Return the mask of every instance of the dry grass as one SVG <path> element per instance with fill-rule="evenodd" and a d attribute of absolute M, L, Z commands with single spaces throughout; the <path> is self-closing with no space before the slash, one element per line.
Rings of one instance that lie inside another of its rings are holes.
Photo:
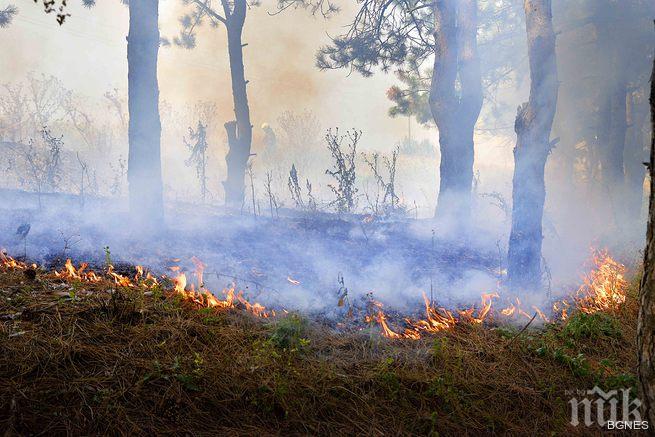
<path fill-rule="evenodd" d="M 117 289 L 113 283 L 67 283 L 40 271 L 34 280 L 22 271 L 0 270 L 0 427 L 8 434 L 107 434 L 116 435 L 191 434 L 268 435 L 272 434 L 453 435 L 507 434 L 512 435 L 597 434 L 599 429 L 570 428 L 567 390 L 633 385 L 636 365 L 635 352 L 636 299 L 631 295 L 616 314 L 573 319 L 566 324 L 518 334 L 513 328 L 460 324 L 453 330 L 417 341 L 383 339 L 373 330 L 340 335 L 295 316 L 277 321 L 261 320 L 239 310 L 199 309 L 157 292 L 147 297 L 138 289 Z"/>

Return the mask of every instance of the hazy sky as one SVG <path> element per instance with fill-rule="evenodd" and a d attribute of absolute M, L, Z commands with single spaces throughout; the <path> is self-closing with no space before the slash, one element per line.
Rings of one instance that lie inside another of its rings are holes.
<path fill-rule="evenodd" d="M 366 79 L 354 73 L 349 76 L 346 70 L 320 72 L 313 64 L 317 48 L 329 42 L 329 35 L 337 35 L 352 16 L 352 11 L 345 11 L 329 21 L 310 15 L 308 11 L 290 10 L 275 16 L 268 15 L 275 10 L 275 3 L 269 0 L 249 10 L 243 40 L 249 45 L 244 49 L 246 76 L 249 81 L 249 95 L 253 124 L 257 127 L 266 122 L 273 124 L 282 111 L 289 109 L 299 112 L 306 108 L 313 109 L 324 126 L 357 127 L 365 132 L 363 147 L 389 149 L 407 133 L 407 119 L 390 119 L 387 115 L 389 103 L 384 92 L 394 81 L 393 75 L 378 74 Z M 99 97 L 108 89 L 115 87 L 125 93 L 127 88 L 126 36 L 128 29 L 128 9 L 117 0 L 101 0 L 95 8 L 88 10 L 82 7 L 79 1 L 73 1 L 69 7 L 71 15 L 62 27 L 57 24 L 54 16 L 44 14 L 40 5 L 30 0 L 17 0 L 18 15 L 10 27 L 0 31 L 3 39 L 2 68 L 2 83 L 18 80 L 31 70 L 59 76 L 67 87 L 83 94 Z M 159 74 L 161 98 L 175 105 L 191 104 L 200 99 L 216 101 L 221 124 L 233 117 L 225 29 L 206 26 L 198 35 L 198 45 L 193 51 L 170 46 L 160 49 Z M 184 8 L 179 0 L 162 0 L 160 8 L 160 27 L 162 36 L 172 38 L 178 33 L 178 19 Z M 420 135 L 431 135 L 424 130 L 413 129 Z"/>

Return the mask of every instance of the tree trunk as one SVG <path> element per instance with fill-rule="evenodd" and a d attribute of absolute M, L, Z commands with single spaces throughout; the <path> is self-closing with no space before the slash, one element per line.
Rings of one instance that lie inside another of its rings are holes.
<path fill-rule="evenodd" d="M 636 223 L 641 219 L 641 214 L 644 192 L 643 188 L 646 172 L 643 164 L 648 158 L 645 152 L 646 146 L 644 131 L 644 127 L 647 122 L 647 106 L 641 107 L 643 102 L 637 101 L 636 91 L 631 93 L 628 99 L 628 113 L 627 120 L 629 128 L 626 140 L 624 156 L 625 180 L 625 215 L 631 222 Z"/>
<path fill-rule="evenodd" d="M 435 217 L 447 225 L 460 225 L 468 223 L 470 215 L 474 156 L 474 128 L 480 113 L 483 98 L 482 93 L 480 63 L 477 51 L 477 0 L 438 0 L 435 5 L 435 59 L 429 99 L 431 113 L 438 127 L 441 157 L 440 168 L 440 187 Z M 458 73 L 461 92 L 457 91 L 457 83 Z"/>
<path fill-rule="evenodd" d="M 524 5 L 525 10 L 531 85 L 529 100 L 518 108 L 515 126 L 517 141 L 514 151 L 515 168 L 513 178 L 513 199 L 512 220 L 508 256 L 508 276 L 510 288 L 515 292 L 521 291 L 528 292 L 541 290 L 541 271 L 542 223 L 545 198 L 545 187 L 544 174 L 547 158 L 551 151 L 550 134 L 557 104 L 558 84 L 554 34 L 552 22 L 551 0 L 525 0 Z"/>
<path fill-rule="evenodd" d="M 157 76 L 157 61 L 160 38 L 158 26 L 158 0 L 140 0 L 129 3 L 130 24 L 127 40 L 128 75 L 129 143 L 128 170 L 130 209 L 133 218 L 147 226 L 157 226 L 163 224 L 163 198 L 160 147 L 161 128 L 158 103 L 159 95 Z"/>
<path fill-rule="evenodd" d="M 627 85 L 623 74 L 619 72 L 621 68 L 617 54 L 609 54 L 613 59 L 609 64 L 608 69 L 610 82 L 604 85 L 607 96 L 603 99 L 605 103 L 602 112 L 599 140 L 601 164 L 602 197 L 610 208 L 609 215 L 614 221 L 614 226 L 619 226 L 623 216 L 624 204 L 623 189 L 625 185 L 624 166 L 624 156 L 627 127 L 627 108 L 626 104 L 627 94 Z"/>
<path fill-rule="evenodd" d="M 616 22 L 626 20 L 625 10 L 631 7 L 627 1 L 625 5 L 620 2 L 608 0 L 597 0 L 593 20 L 597 36 L 597 54 L 598 62 L 597 72 L 599 79 L 597 86 L 598 90 L 598 139 L 597 144 L 601 170 L 600 175 L 599 193 L 602 204 L 609 208 L 603 212 L 614 219 L 614 226 L 620 226 L 625 216 L 625 206 L 624 191 L 625 183 L 624 154 L 626 142 L 627 122 L 627 77 L 625 48 L 620 42 L 622 36 Z"/>
<path fill-rule="evenodd" d="M 655 423 L 655 182 L 655 170 L 652 165 L 655 161 L 655 60 L 654 62 L 650 97 L 652 134 L 649 171 L 651 190 L 650 188 L 649 216 L 647 232 L 647 241 L 644 260 L 644 272 L 640 289 L 640 309 L 638 323 L 638 340 L 639 370 L 641 397 L 644 404 L 645 420 L 649 421 L 652 427 Z"/>
<path fill-rule="evenodd" d="M 244 201 L 245 183 L 245 175 L 251 148 L 252 136 L 252 128 L 249 109 L 243 59 L 242 31 L 245 20 L 247 5 L 245 0 L 235 0 L 234 10 L 227 18 L 227 25 L 228 47 L 235 117 L 235 121 L 226 123 L 229 150 L 226 157 L 227 169 L 227 177 L 224 183 L 226 204 L 231 207 L 240 207 Z"/>
<path fill-rule="evenodd" d="M 617 82 L 613 84 L 611 98 L 611 114 L 609 143 L 607 146 L 607 161 L 603 164 L 606 168 L 606 182 L 613 191 L 615 203 L 619 201 L 620 194 L 624 185 L 624 162 L 623 158 L 625 146 L 625 142 L 627 127 L 626 117 L 627 113 L 626 101 L 627 97 L 627 85 L 624 78 L 617 77 Z M 619 196 L 615 195 L 618 191 Z M 621 67 L 615 64 L 617 68 Z M 621 206 L 617 204 L 616 207 Z"/>

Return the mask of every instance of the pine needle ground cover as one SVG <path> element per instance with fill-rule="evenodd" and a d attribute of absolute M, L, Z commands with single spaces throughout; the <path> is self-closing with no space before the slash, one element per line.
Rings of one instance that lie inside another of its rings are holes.
<path fill-rule="evenodd" d="M 568 401 L 576 390 L 636 387 L 636 278 L 631 284 L 622 303 L 608 310 L 591 312 L 573 311 L 565 321 L 524 329 L 520 326 L 498 324 L 491 317 L 482 324 L 462 323 L 417 340 L 384 338 L 377 324 L 342 333 L 292 312 L 265 319 L 240 308 L 203 307 L 173 292 L 175 283 L 121 285 L 105 275 L 93 281 L 70 280 L 40 268 L 3 266 L 0 270 L 0 425 L 7 435 L 98 434 L 125 435 L 181 434 L 198 435 L 325 435 L 329 434 L 392 435 L 489 435 L 598 434 L 600 428 L 570 425 L 571 413 Z"/>

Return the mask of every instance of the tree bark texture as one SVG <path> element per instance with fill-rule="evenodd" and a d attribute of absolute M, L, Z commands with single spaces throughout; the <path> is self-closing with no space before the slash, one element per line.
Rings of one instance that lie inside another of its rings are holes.
<path fill-rule="evenodd" d="M 235 0 L 233 10 L 226 18 L 231 79 L 235 118 L 235 121 L 226 123 L 225 127 L 228 135 L 228 152 L 226 157 L 227 169 L 227 177 L 224 183 L 226 204 L 231 207 L 240 207 L 244 201 L 246 168 L 250 155 L 252 139 L 252 127 L 248 102 L 247 89 L 243 59 L 243 53 L 242 32 L 246 16 L 247 4 L 245 0 Z"/>
<path fill-rule="evenodd" d="M 441 157 L 440 168 L 440 188 L 435 213 L 435 217 L 447 223 L 467 223 L 470 215 L 474 157 L 474 128 L 480 113 L 483 101 L 480 64 L 477 47 L 477 0 L 437 0 L 434 7 L 435 17 L 435 58 L 429 98 L 430 109 L 438 128 Z M 457 82 L 458 77 L 461 89 L 459 92 Z"/>
<path fill-rule="evenodd" d="M 544 177 L 546 161 L 551 151 L 550 134 L 557 104 L 558 84 L 555 44 L 555 35 L 553 30 L 551 0 L 524 0 L 531 84 L 529 100 L 518 108 L 515 126 L 517 141 L 514 151 L 513 199 L 512 220 L 508 254 L 508 276 L 510 288 L 515 292 L 529 292 L 541 290 L 541 276 L 542 222 L 546 191 Z"/>
<path fill-rule="evenodd" d="M 647 231 L 647 241 L 644 260 L 644 272 L 640 289 L 640 309 L 638 321 L 638 333 L 639 375 L 641 396 L 644 407 L 645 416 L 641 419 L 649 421 L 651 428 L 655 425 L 655 184 L 653 183 L 655 174 L 653 167 L 655 160 L 655 59 L 651 79 L 651 88 L 650 99 L 652 132 L 649 173 L 650 179 L 649 217 Z"/>
<path fill-rule="evenodd" d="M 157 75 L 157 63 L 160 38 L 158 26 L 158 0 L 138 0 L 129 3 L 129 31 L 127 39 L 128 77 L 129 142 L 128 171 L 130 210 L 133 217 L 146 226 L 157 226 L 163 222 L 163 197 L 160 148 L 161 126 L 159 112 L 159 93 Z"/>

